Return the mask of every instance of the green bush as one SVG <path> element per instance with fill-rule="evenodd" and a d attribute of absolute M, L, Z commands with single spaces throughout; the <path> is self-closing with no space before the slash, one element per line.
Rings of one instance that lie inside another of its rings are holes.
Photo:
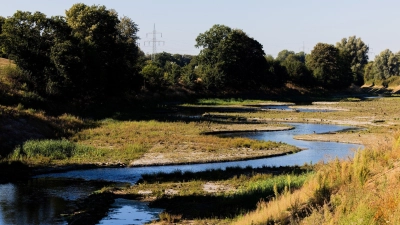
<path fill-rule="evenodd" d="M 261 193 L 266 196 L 270 195 L 270 196 L 274 195 L 277 197 L 278 194 L 283 192 L 285 190 L 290 192 L 292 188 L 295 189 L 300 188 L 309 177 L 311 173 L 305 173 L 298 175 L 281 175 L 273 177 L 269 179 L 265 179 L 248 182 L 250 183 L 247 186 L 242 192 L 251 193 L 255 194 L 256 193 Z"/>
<path fill-rule="evenodd" d="M 23 157 L 29 158 L 33 158 L 39 156 L 47 157 L 51 159 L 64 159 L 69 158 L 76 154 L 81 154 L 91 149 L 90 147 L 78 145 L 67 140 L 29 140 L 22 145 L 16 148 L 13 153 L 12 156 L 13 159 L 20 159 Z"/>

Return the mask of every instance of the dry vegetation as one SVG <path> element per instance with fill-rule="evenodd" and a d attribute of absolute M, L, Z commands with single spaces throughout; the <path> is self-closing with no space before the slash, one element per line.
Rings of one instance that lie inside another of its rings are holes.
<path fill-rule="evenodd" d="M 4 58 L 0 58 L 0 67 L 10 65 L 14 64 L 13 63 L 12 61 Z"/>
<path fill-rule="evenodd" d="M 353 160 L 349 161 L 340 161 L 336 160 L 324 165 L 319 165 L 316 169 L 316 174 L 310 179 L 306 183 L 301 189 L 289 194 L 280 196 L 272 201 L 259 204 L 257 210 L 242 216 L 237 219 L 233 224 L 249 224 L 249 220 L 256 224 L 276 223 L 311 224 L 400 224 L 400 202 L 398 186 L 400 185 L 399 171 L 400 171 L 399 151 L 400 138 L 395 134 L 396 141 L 394 145 L 388 143 L 363 150 L 357 152 Z"/>
<path fill-rule="evenodd" d="M 288 129 L 288 126 L 272 124 L 247 125 L 229 125 L 206 122 L 170 122 L 148 121 L 119 121 L 107 120 L 102 122 L 100 126 L 96 128 L 84 130 L 76 134 L 72 139 L 77 142 L 84 145 L 92 146 L 98 149 L 110 149 L 116 151 L 122 151 L 128 145 L 134 144 L 144 146 L 147 150 L 141 158 L 130 162 L 130 166 L 149 165 L 192 163 L 235 160 L 241 159 L 252 158 L 265 157 L 273 155 L 289 153 L 297 150 L 295 147 L 267 141 L 259 141 L 240 138 L 222 138 L 210 135 L 201 134 L 208 131 L 213 131 L 258 130 L 276 130 Z"/>

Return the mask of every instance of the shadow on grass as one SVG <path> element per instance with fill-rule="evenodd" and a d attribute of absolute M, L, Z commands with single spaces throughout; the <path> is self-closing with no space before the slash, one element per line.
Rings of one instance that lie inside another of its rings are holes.
<path fill-rule="evenodd" d="M 222 219 L 235 217 L 256 209 L 257 205 L 260 201 L 270 201 L 275 195 L 273 188 L 261 190 L 245 191 L 228 195 L 214 195 L 210 194 L 204 195 L 176 196 L 164 196 L 150 203 L 149 207 L 164 208 L 167 213 L 174 215 L 182 215 L 182 218 L 187 219 L 200 219 L 213 218 Z M 282 194 L 286 188 L 285 186 L 278 185 L 277 190 L 279 194 Z M 291 191 L 301 187 L 299 186 L 291 185 Z"/>
<path fill-rule="evenodd" d="M 66 116 L 62 118 L 49 116 L 40 114 L 38 115 L 21 110 L 4 107 L 0 107 L 0 159 L 10 154 L 17 146 L 22 144 L 29 140 L 58 139 L 67 138 L 75 132 L 82 129 L 93 128 L 99 125 L 97 123 L 89 120 L 85 121 L 74 118 L 75 117 L 69 118 Z"/>
<path fill-rule="evenodd" d="M 276 175 L 285 174 L 299 175 L 312 170 L 306 166 L 296 166 L 294 167 L 266 167 L 256 168 L 248 167 L 244 168 L 238 167 L 229 167 L 224 170 L 222 169 L 213 169 L 200 172 L 194 172 L 188 171 L 184 172 L 180 171 L 176 171 L 172 173 L 165 173 L 143 174 L 141 179 L 137 182 L 140 183 L 144 181 L 147 183 L 179 182 L 194 180 L 209 181 L 216 181 L 229 179 L 243 175 L 247 176 L 259 173 Z"/>

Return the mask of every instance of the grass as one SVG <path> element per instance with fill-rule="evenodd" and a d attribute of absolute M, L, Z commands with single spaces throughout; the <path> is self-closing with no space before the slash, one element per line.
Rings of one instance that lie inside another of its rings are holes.
<path fill-rule="evenodd" d="M 94 147 L 98 149 L 108 149 L 116 151 L 122 151 L 128 145 L 136 144 L 148 149 L 147 154 L 151 163 L 184 163 L 208 161 L 229 160 L 249 157 L 256 157 L 267 156 L 271 154 L 276 154 L 289 153 L 297 150 L 297 148 L 282 143 L 278 143 L 267 141 L 260 141 L 241 138 L 222 138 L 211 135 L 202 135 L 203 132 L 208 131 L 214 126 L 207 122 L 178 122 L 180 121 L 165 122 L 152 120 L 150 121 L 126 121 L 104 120 L 95 128 L 83 130 L 74 135 L 72 140 L 81 144 Z M 156 157 L 160 161 L 153 161 Z"/>
<path fill-rule="evenodd" d="M 237 98 L 224 99 L 218 98 L 207 98 L 205 99 L 199 99 L 194 102 L 195 103 L 187 104 L 183 104 L 187 106 L 192 105 L 241 105 L 256 104 L 268 102 L 272 102 L 268 100 L 245 99 Z"/>
<path fill-rule="evenodd" d="M 316 173 L 305 183 L 303 187 L 289 195 L 280 197 L 258 206 L 257 210 L 239 217 L 236 220 L 233 224 L 248 224 L 248 221 L 253 221 L 254 224 L 277 223 L 291 220 L 296 222 L 296 224 L 381 224 L 385 223 L 396 224 L 400 223 L 400 213 L 399 209 L 400 205 L 400 192 L 398 188 L 400 181 L 398 174 L 400 171 L 400 162 L 398 158 L 398 153 L 400 149 L 400 139 L 398 134 L 395 134 L 395 141 L 393 145 L 389 144 L 376 146 L 372 148 L 361 151 L 357 151 L 353 161 L 342 161 L 336 160 L 323 165 L 319 165 L 316 169 Z M 302 213 L 296 215 L 292 210 L 294 204 L 303 209 Z M 295 203 L 292 199 L 296 199 Z"/>
<path fill-rule="evenodd" d="M 10 156 L 10 160 L 16 161 L 17 160 L 31 165 L 66 164 L 74 164 L 76 163 L 81 164 L 106 162 L 107 164 L 116 165 L 127 164 L 131 160 L 138 159 L 145 153 L 147 149 L 140 145 L 126 145 L 123 149 L 116 151 L 105 149 L 97 149 L 93 147 L 83 145 L 74 143 L 64 139 L 62 140 L 31 140 L 27 141 L 22 145 L 17 147 Z"/>
<path fill-rule="evenodd" d="M 336 124 L 351 125 L 366 128 L 365 130 L 354 131 L 349 133 L 348 137 L 341 137 L 347 140 L 343 140 L 338 139 L 338 141 L 346 141 L 351 142 L 350 138 L 357 142 L 358 140 L 363 139 L 363 144 L 372 144 L 380 139 L 381 141 L 386 139 L 391 140 L 393 136 L 389 134 L 398 129 L 400 126 L 400 98 L 393 97 L 391 98 L 385 98 L 363 101 L 354 102 L 352 101 L 342 101 L 327 105 L 313 105 L 313 107 L 321 107 L 319 108 L 329 107 L 333 109 L 346 109 L 346 111 L 342 110 L 327 112 L 303 112 L 281 111 L 263 111 L 245 112 L 241 113 L 237 112 L 210 112 L 210 115 L 237 117 L 243 117 L 250 121 L 254 119 L 265 122 L 290 122 Z M 357 135 L 360 134 L 361 138 Z M 377 121 L 383 121 L 378 123 Z"/>
<path fill-rule="evenodd" d="M 244 118 L 248 121 L 256 120 L 273 124 L 283 122 L 304 122 L 357 125 L 366 129 L 357 131 L 348 131 L 341 136 L 325 135 L 326 140 L 344 141 L 348 140 L 359 141 L 369 147 L 366 151 L 357 151 L 352 161 L 335 160 L 326 164 L 318 164 L 314 173 L 276 175 L 272 173 L 264 173 L 256 171 L 227 176 L 230 172 L 212 171 L 207 174 L 174 174 L 175 178 L 160 173 L 154 181 L 146 177 L 140 185 L 131 187 L 127 192 L 137 195 L 139 190 L 151 190 L 149 197 L 157 198 L 152 205 L 169 208 L 163 219 L 172 221 L 177 219 L 197 218 L 200 223 L 207 221 L 241 224 L 247 224 L 250 220 L 255 224 L 278 223 L 319 224 L 345 224 L 358 223 L 367 224 L 400 224 L 400 192 L 397 188 L 400 184 L 400 162 L 398 158 L 400 141 L 396 135 L 400 125 L 400 98 L 386 98 L 364 101 L 357 98 L 347 98 L 332 105 L 315 105 L 315 107 L 330 107 L 344 109 L 347 111 L 319 112 L 263 111 L 243 112 L 220 112 L 215 108 L 209 115 L 221 115 L 230 118 Z M 20 147 L 13 156 L 28 165 L 52 165 L 100 163 L 107 165 L 118 163 L 128 164 L 139 159 L 150 164 L 201 162 L 211 160 L 233 160 L 246 157 L 260 157 L 278 153 L 295 151 L 296 148 L 279 143 L 255 141 L 241 138 L 223 138 L 201 134 L 216 129 L 229 129 L 230 125 L 229 121 L 178 121 L 156 120 L 136 121 L 107 119 L 99 121 L 86 120 L 70 114 L 50 116 L 21 102 L 12 106 L 0 106 L 0 118 L 9 125 L 0 127 L 0 137 L 11 133 L 13 138 L 24 137 L 19 140 Z M 240 100 L 223 100 L 225 105 L 248 104 L 248 102 Z M 203 187 L 208 183 L 217 187 L 217 192 L 209 193 Z M 43 134 L 42 140 L 32 140 L 35 133 Z M 209 102 L 205 101 L 200 104 L 210 105 L 217 104 L 217 99 Z M 3 159 L 2 165 L 8 167 L 11 162 Z M 167 192 L 172 189 L 179 193 Z M 398 141 L 391 146 L 392 140 Z M 266 124 L 251 124 L 257 126 Z"/>
<path fill-rule="evenodd" d="M 30 159 L 38 157 L 47 157 L 51 159 L 65 159 L 71 157 L 79 152 L 86 152 L 89 150 L 83 146 L 77 145 L 73 143 L 66 140 L 30 140 L 26 142 L 21 146 L 16 148 L 12 155 L 12 160 L 17 160 L 21 158 L 25 158 Z"/>
<path fill-rule="evenodd" d="M 246 168 L 228 168 L 225 170 L 210 170 L 197 173 L 187 172 L 183 173 L 178 171 L 171 174 L 163 174 L 163 173 L 144 175 L 142 180 L 136 185 L 128 188 L 122 191 L 126 195 L 140 196 L 151 201 L 150 205 L 154 207 L 159 207 L 166 208 L 166 212 L 159 217 L 163 220 L 170 221 L 174 215 L 178 215 L 182 220 L 198 218 L 197 222 L 210 220 L 218 218 L 224 221 L 231 219 L 254 208 L 261 199 L 268 200 L 272 198 L 276 195 L 286 194 L 301 187 L 312 173 L 305 168 L 265 168 L 256 169 Z M 117 190 L 120 194 L 122 190 Z"/>
<path fill-rule="evenodd" d="M 7 59 L 3 58 L 0 58 L 0 67 L 5 66 L 12 64 L 14 64 L 12 60 Z"/>

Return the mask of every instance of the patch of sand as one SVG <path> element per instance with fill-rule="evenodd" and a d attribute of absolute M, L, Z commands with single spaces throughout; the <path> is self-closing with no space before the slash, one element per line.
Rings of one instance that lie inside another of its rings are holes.
<path fill-rule="evenodd" d="M 300 135 L 293 137 L 298 140 L 314 141 L 335 142 L 348 143 L 359 144 L 363 145 L 367 147 L 373 146 L 380 142 L 390 142 L 394 140 L 394 138 L 389 135 L 385 134 L 367 133 L 366 134 L 362 133 L 345 133 L 337 132 L 339 133 L 318 134 L 314 134 Z"/>
<path fill-rule="evenodd" d="M 330 105 L 339 104 L 339 102 L 325 102 L 321 101 L 319 102 L 312 102 L 312 105 Z"/>
<path fill-rule="evenodd" d="M 342 111 L 349 111 L 349 109 L 339 107 L 325 106 L 318 106 L 321 105 L 328 105 L 326 104 L 319 104 L 315 105 L 300 106 L 302 105 L 294 106 L 290 106 L 290 108 L 295 109 L 306 109 L 321 110 L 325 110 Z M 332 105 L 331 103 L 330 105 Z"/>
<path fill-rule="evenodd" d="M 170 189 L 166 189 L 164 192 L 165 195 L 176 195 L 180 192 L 178 190 Z"/>
<path fill-rule="evenodd" d="M 203 185 L 203 190 L 208 193 L 226 192 L 232 191 L 235 189 L 226 185 L 217 184 L 212 182 L 208 182 Z"/>

